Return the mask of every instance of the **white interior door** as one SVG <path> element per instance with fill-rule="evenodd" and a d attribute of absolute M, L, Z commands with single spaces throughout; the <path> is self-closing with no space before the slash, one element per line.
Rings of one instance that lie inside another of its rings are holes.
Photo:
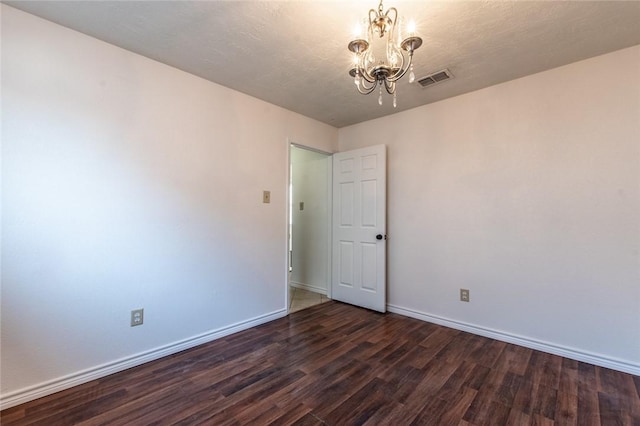
<path fill-rule="evenodd" d="M 381 145 L 334 154 L 333 165 L 332 284 L 332 298 L 344 302 L 382 312 L 386 311 L 386 147 Z"/>

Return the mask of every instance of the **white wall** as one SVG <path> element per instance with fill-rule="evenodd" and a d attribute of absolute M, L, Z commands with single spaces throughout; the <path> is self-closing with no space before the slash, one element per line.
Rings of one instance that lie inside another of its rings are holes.
<path fill-rule="evenodd" d="M 338 130 L 340 151 L 383 143 L 388 145 L 388 292 L 390 308 L 397 312 L 476 331 L 552 350 L 640 375 L 640 49 L 636 46 L 383 118 Z M 459 288 L 470 288 L 471 303 L 459 302 Z"/>
<path fill-rule="evenodd" d="M 292 199 L 293 203 L 292 212 L 292 250 L 292 270 L 291 279 L 292 285 L 314 291 L 326 294 L 327 290 L 329 263 L 329 220 L 328 201 L 329 157 L 323 154 L 299 148 L 291 147 L 291 153 L 293 188 Z M 304 208 L 300 211 L 300 202 L 304 202 Z"/>
<path fill-rule="evenodd" d="M 1 389 L 3 402 L 21 401 L 117 367 L 134 357 L 180 341 L 255 319 L 264 320 L 286 314 L 286 205 L 288 138 L 330 152 L 336 150 L 337 129 L 2 5 L 2 212 Z M 145 325 L 129 327 L 129 312 L 136 308 L 145 308 Z M 262 204 L 262 190 L 271 190 L 271 204 Z"/>

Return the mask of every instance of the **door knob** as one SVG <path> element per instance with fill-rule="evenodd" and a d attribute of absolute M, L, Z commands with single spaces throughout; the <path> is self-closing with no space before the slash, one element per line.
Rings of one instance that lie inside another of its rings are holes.
<path fill-rule="evenodd" d="M 381 240 L 383 239 L 383 235 L 382 234 L 378 234 L 377 236 L 376 234 L 376 238 L 377 240 Z"/>

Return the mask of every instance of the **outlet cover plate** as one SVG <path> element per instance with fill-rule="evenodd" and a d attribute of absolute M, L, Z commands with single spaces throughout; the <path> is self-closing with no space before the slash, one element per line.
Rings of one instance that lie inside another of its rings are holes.
<path fill-rule="evenodd" d="M 144 320 L 144 309 L 136 309 L 131 311 L 131 324 L 130 322 L 131 327 L 142 325 Z"/>
<path fill-rule="evenodd" d="M 460 301 L 466 302 L 470 302 L 470 294 L 468 289 L 460 289 Z"/>

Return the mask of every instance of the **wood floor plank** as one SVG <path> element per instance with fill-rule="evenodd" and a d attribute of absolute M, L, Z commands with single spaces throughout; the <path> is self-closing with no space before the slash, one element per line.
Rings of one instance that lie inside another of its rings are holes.
<path fill-rule="evenodd" d="M 432 360 L 417 376 L 415 381 L 409 382 L 402 386 L 396 396 L 399 400 L 411 409 L 423 405 L 422 401 L 426 401 L 433 398 L 434 395 L 437 395 L 437 391 L 444 385 L 456 369 L 455 365 L 439 362 Z"/>
<path fill-rule="evenodd" d="M 374 415 L 386 401 L 385 388 L 386 390 L 386 382 L 378 378 L 374 378 L 329 413 L 323 416 L 319 416 L 326 424 L 363 424 L 366 420 Z"/>
<path fill-rule="evenodd" d="M 297 426 L 318 426 L 326 424 L 323 422 L 314 415 L 311 413 L 309 413 L 304 416 L 292 424 L 292 425 Z"/>
<path fill-rule="evenodd" d="M 436 397 L 431 402 L 427 404 L 414 420 L 411 424 L 416 425 L 434 424 L 441 425 L 455 425 L 459 423 L 477 394 L 476 390 L 466 387 L 462 387 L 457 390 L 456 394 L 451 395 L 447 398 Z"/>
<path fill-rule="evenodd" d="M 307 415 L 311 412 L 310 408 L 301 403 L 296 404 L 298 405 L 292 405 L 290 409 L 284 410 L 280 410 L 285 412 L 279 417 L 273 420 L 269 425 L 289 425 L 295 423 Z"/>
<path fill-rule="evenodd" d="M 392 400 L 386 403 L 382 406 L 366 420 L 363 424 L 363 426 L 383 425 L 389 425 L 402 424 L 394 420 L 395 418 L 406 409 L 403 404 L 401 404 Z"/>
<path fill-rule="evenodd" d="M 518 426 L 529 425 L 532 423 L 530 415 L 524 413 L 517 408 L 512 408 L 509 413 L 509 415 L 505 423 L 506 426 Z"/>
<path fill-rule="evenodd" d="M 468 379 L 468 382 L 466 382 L 466 385 L 475 390 L 479 390 L 486 379 L 487 374 L 492 370 L 487 367 L 477 364 L 474 367 L 473 371 Z M 476 361 L 472 358 L 471 359 L 472 361 Z"/>
<path fill-rule="evenodd" d="M 636 392 L 638 397 L 640 398 L 640 376 L 633 376 L 632 378 L 636 388 Z"/>
<path fill-rule="evenodd" d="M 447 400 L 454 399 L 459 394 L 460 390 L 466 388 L 472 380 L 476 365 L 468 361 L 462 361 L 439 390 L 437 396 L 442 399 Z"/>
<path fill-rule="evenodd" d="M 475 363 L 489 368 L 493 368 L 503 352 L 509 345 L 507 343 L 479 336 L 483 339 L 484 344 L 473 350 L 469 355 L 470 358 L 474 360 Z"/>
<path fill-rule="evenodd" d="M 624 410 L 630 412 L 633 408 L 629 403 L 636 394 L 635 386 L 631 376 L 620 372 L 600 367 L 596 367 L 596 378 L 598 385 L 598 390 L 604 394 L 611 395 L 619 395 L 618 400 Z"/>
<path fill-rule="evenodd" d="M 575 395 L 577 398 L 578 392 L 578 383 L 579 385 L 578 376 L 578 361 L 568 359 L 564 358 L 562 361 L 561 374 L 560 373 L 559 386 L 558 391 L 570 395 Z"/>
<path fill-rule="evenodd" d="M 322 419 L 326 418 L 328 414 L 347 401 L 352 395 L 356 393 L 371 380 L 370 372 L 370 368 L 363 364 L 358 364 L 356 371 L 360 372 L 353 375 L 344 376 L 326 388 L 315 388 L 316 392 L 303 401 L 308 405 L 314 407 L 313 413 L 317 418 Z"/>
<path fill-rule="evenodd" d="M 562 358 L 554 355 L 538 351 L 534 351 L 531 356 L 524 375 L 525 379 L 534 383 L 539 384 L 548 388 L 558 389 L 559 385 L 562 367 Z M 595 379 L 595 370 L 594 372 L 594 381 Z"/>
<path fill-rule="evenodd" d="M 497 360 L 494 368 L 499 369 L 506 369 L 522 377 L 526 373 L 526 369 L 529 363 L 533 350 L 515 345 L 507 345 Z"/>
<path fill-rule="evenodd" d="M 578 420 L 577 415 L 578 398 L 575 394 L 558 391 L 556 395 L 555 420 L 555 425 L 576 425 Z"/>
<path fill-rule="evenodd" d="M 592 387 L 582 384 L 578 385 L 578 401 L 577 410 L 578 424 L 587 426 L 592 425 L 599 425 L 600 421 L 599 400 L 596 387 L 595 386 L 595 369 L 583 367 L 581 362 L 581 367 L 579 370 L 588 374 L 588 376 L 579 375 L 579 381 L 582 377 L 585 383 L 591 382 L 593 378 L 594 386 Z M 591 369 L 594 373 L 591 377 Z"/>
<path fill-rule="evenodd" d="M 105 425 L 340 425 L 517 425 L 640 425 L 640 378 L 627 374 L 392 314 L 381 314 L 335 302 L 327 302 L 278 320 L 3 411 L 0 415 L 2 425 L 90 426 Z"/>
<path fill-rule="evenodd" d="M 477 390 L 464 386 L 458 390 L 458 394 L 445 399 L 447 402 L 446 410 L 441 417 L 439 423 L 444 425 L 453 424 L 458 424 L 468 409 L 477 394 Z"/>
<path fill-rule="evenodd" d="M 491 370 L 482 384 L 475 397 L 465 414 L 463 419 L 474 424 L 486 424 L 489 420 L 498 416 L 502 419 L 500 424 L 505 423 L 509 415 L 510 409 L 509 405 L 515 397 L 515 392 L 511 390 L 509 395 L 505 395 L 503 389 L 503 382 L 510 384 L 514 379 L 513 373 L 503 370 Z M 497 410 L 494 414 L 493 410 Z"/>

